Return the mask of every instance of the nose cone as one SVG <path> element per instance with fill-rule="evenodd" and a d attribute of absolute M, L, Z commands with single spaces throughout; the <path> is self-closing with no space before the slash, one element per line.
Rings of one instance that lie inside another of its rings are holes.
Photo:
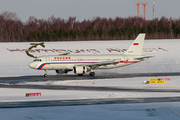
<path fill-rule="evenodd" d="M 38 66 L 37 63 L 33 62 L 32 61 L 29 65 L 29 67 L 33 69 L 37 69 Z"/>

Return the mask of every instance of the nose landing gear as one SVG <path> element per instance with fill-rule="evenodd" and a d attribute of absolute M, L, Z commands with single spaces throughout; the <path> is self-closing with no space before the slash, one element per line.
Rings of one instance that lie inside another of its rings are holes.
<path fill-rule="evenodd" d="M 47 70 L 45 70 L 44 78 L 45 77 L 47 77 Z"/>

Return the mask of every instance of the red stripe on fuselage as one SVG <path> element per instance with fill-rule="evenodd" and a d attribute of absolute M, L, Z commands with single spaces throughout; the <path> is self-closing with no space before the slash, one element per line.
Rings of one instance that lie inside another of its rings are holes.
<path fill-rule="evenodd" d="M 88 64 L 99 63 L 97 62 L 67 62 L 63 63 L 45 63 L 41 64 L 39 68 L 38 67 L 39 70 L 43 68 L 45 65 L 50 64 Z"/>

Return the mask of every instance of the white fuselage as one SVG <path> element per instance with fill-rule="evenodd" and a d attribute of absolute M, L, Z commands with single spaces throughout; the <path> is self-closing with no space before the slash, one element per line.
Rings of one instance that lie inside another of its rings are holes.
<path fill-rule="evenodd" d="M 117 55 L 62 55 L 60 56 L 46 56 L 38 57 L 35 61 L 31 62 L 29 66 L 34 69 L 43 70 L 63 70 L 67 69 L 69 70 L 73 70 L 73 67 L 77 65 L 95 64 L 102 62 L 113 61 L 115 61 L 119 63 L 117 64 L 112 65 L 107 65 L 96 67 L 96 69 L 107 69 L 120 67 L 131 64 L 139 62 L 139 60 L 134 60 L 135 57 L 138 57 L 136 56 Z"/>

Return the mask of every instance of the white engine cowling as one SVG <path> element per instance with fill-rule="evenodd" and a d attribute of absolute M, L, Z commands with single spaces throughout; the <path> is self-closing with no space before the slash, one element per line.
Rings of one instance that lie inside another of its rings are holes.
<path fill-rule="evenodd" d="M 75 66 L 74 69 L 74 73 L 77 74 L 85 74 L 87 71 L 87 67 L 85 66 Z"/>

